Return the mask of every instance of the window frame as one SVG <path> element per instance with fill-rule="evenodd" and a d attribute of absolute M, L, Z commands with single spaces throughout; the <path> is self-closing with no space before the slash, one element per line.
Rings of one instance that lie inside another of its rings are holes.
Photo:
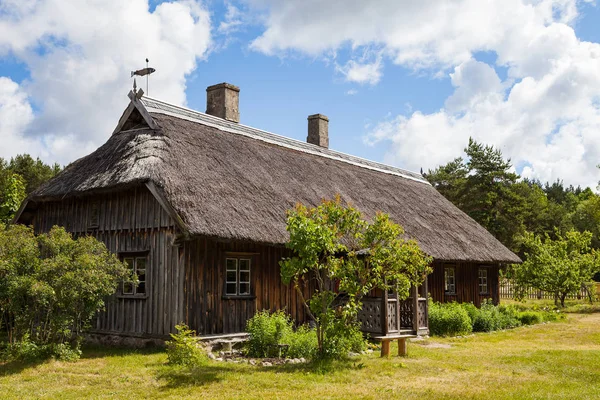
<path fill-rule="evenodd" d="M 100 210 L 100 206 L 98 201 L 92 201 L 90 204 L 89 212 L 88 216 L 87 231 L 91 231 L 99 229 L 99 225 L 100 217 L 99 219 Z"/>
<path fill-rule="evenodd" d="M 447 295 L 456 295 L 456 267 L 454 266 L 447 266 L 445 267 L 444 268 L 444 294 Z M 452 277 L 452 283 L 449 283 L 449 277 Z M 452 290 L 448 290 L 451 285 L 453 288 Z M 448 274 L 448 271 L 452 271 L 451 275 Z"/>
<path fill-rule="evenodd" d="M 144 251 L 140 252 L 125 252 L 119 253 L 119 259 L 123 262 L 127 263 L 127 260 L 133 260 L 132 267 L 134 273 L 138 274 L 138 285 L 133 285 L 131 281 L 123 280 L 120 285 L 118 297 L 127 298 L 133 298 L 144 299 L 148 297 L 149 286 L 149 276 L 148 271 L 149 267 L 148 256 L 149 251 Z M 132 288 L 131 292 L 126 292 L 124 286 L 129 283 Z M 144 280 L 139 280 L 140 275 L 137 271 L 144 270 L 143 277 L 144 275 Z M 139 260 L 143 260 L 144 266 L 143 268 L 139 268 L 138 263 Z M 144 289 L 143 293 L 138 291 L 142 283 Z"/>
<path fill-rule="evenodd" d="M 478 268 L 478 289 L 479 295 L 487 295 L 490 293 L 489 290 L 489 277 L 488 268 L 483 267 L 479 267 L 481 268 Z M 481 272 L 485 272 L 485 277 L 483 277 L 485 280 L 485 291 L 482 291 L 482 279 Z"/>
<path fill-rule="evenodd" d="M 252 256 L 248 254 L 227 254 L 225 258 L 225 274 L 223 294 L 222 298 L 229 299 L 243 299 L 254 298 L 252 280 Z M 230 274 L 231 271 L 235 271 L 235 277 L 232 281 Z M 243 285 L 247 285 L 247 290 L 242 290 Z M 243 263 L 247 265 L 243 269 L 242 267 Z M 242 274 L 248 274 L 243 279 Z M 231 290 L 232 284 L 235 290 Z M 230 267 L 234 264 L 234 268 Z M 229 262 L 234 261 L 234 263 Z"/>

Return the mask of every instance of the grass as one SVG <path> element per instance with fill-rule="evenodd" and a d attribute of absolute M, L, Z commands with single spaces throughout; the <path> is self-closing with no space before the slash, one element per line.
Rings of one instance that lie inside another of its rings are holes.
<path fill-rule="evenodd" d="M 336 398 L 379 399 L 383 398 L 472 399 L 600 399 L 600 314 L 570 314 L 565 321 L 519 328 L 508 331 L 472 335 L 464 338 L 434 339 L 409 344 L 409 357 L 381 359 L 377 353 L 347 362 L 324 366 L 331 372 L 325 373 L 310 365 L 287 365 L 275 367 L 254 367 L 244 364 L 212 362 L 205 366 L 194 369 L 167 367 L 165 353 L 159 350 L 138 351 L 119 349 L 85 348 L 83 359 L 74 363 L 50 361 L 38 364 L 0 364 L 0 397 L 5 399 L 48 398 L 72 399 L 89 398 L 105 399 L 118 398 L 136 399 L 153 398 L 213 398 L 217 399 L 306 398 L 319 399 Z"/>

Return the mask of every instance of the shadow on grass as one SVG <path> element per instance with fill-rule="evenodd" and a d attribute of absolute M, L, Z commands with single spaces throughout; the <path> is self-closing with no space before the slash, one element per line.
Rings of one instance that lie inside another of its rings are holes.
<path fill-rule="evenodd" d="M 157 346 L 153 347 L 140 348 L 114 347 L 95 345 L 84 345 L 82 348 L 82 352 L 81 359 L 91 359 L 115 356 L 145 355 L 148 355 L 160 353 L 164 353 L 165 349 Z"/>
<path fill-rule="evenodd" d="M 308 363 L 296 364 L 285 364 L 270 366 L 265 366 L 259 365 L 253 366 L 243 363 L 237 363 L 219 362 L 211 361 L 206 364 L 193 367 L 180 367 L 165 365 L 163 367 L 157 375 L 157 380 L 166 382 L 161 388 L 165 390 L 181 387 L 194 386 L 201 386 L 215 382 L 219 382 L 226 379 L 226 375 L 231 373 L 254 374 L 272 373 L 309 374 L 326 374 L 338 371 L 365 367 L 360 361 L 354 360 L 332 361 L 334 360 L 317 360 Z"/>
<path fill-rule="evenodd" d="M 222 381 L 224 375 L 235 370 L 225 365 L 220 365 L 211 362 L 211 363 L 194 367 L 186 367 L 166 366 L 158 373 L 157 378 L 160 381 L 166 381 L 165 385 L 161 386 L 161 390 L 166 390 L 180 387 L 195 386 L 202 386 L 210 383 Z"/>
<path fill-rule="evenodd" d="M 22 360 L 16 361 L 0 362 L 0 377 L 5 376 L 11 375 L 18 374 L 27 369 L 35 367 L 44 363 L 50 359 L 33 359 L 35 360 L 21 361 Z"/>

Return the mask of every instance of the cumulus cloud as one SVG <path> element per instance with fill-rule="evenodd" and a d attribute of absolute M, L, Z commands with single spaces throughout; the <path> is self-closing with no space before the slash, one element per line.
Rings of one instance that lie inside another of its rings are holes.
<path fill-rule="evenodd" d="M 251 48 L 266 54 L 279 54 L 292 51 L 313 56 L 334 53 L 339 63 L 340 49 L 351 48 L 349 60 L 341 61 L 348 80 L 373 83 L 380 81 L 382 70 L 363 64 L 353 56 L 371 48 L 378 48 L 384 60 L 418 71 L 427 71 L 437 77 L 447 77 L 455 88 L 454 93 L 446 99 L 444 108 L 429 114 L 418 111 L 406 115 L 400 109 L 396 116 L 387 118 L 369 130 L 366 142 L 388 146 L 386 161 L 414 169 L 435 167 L 458 156 L 470 137 L 500 147 L 525 176 L 548 180 L 563 178 L 569 183 L 595 186 L 599 178 L 597 165 L 600 158 L 600 44 L 579 41 L 571 25 L 578 17 L 578 2 L 574 0 L 508 0 L 500 2 L 493 0 L 424 1 L 388 0 L 349 2 L 342 0 L 292 0 L 284 2 L 273 0 L 254 0 L 254 4 L 268 7 L 264 32 L 252 42 Z M 480 51 L 496 55 L 495 65 L 474 59 Z M 506 77 L 502 80 L 495 71 L 498 67 L 506 70 Z M 347 74 L 357 71 L 352 80 Z"/>
<path fill-rule="evenodd" d="M 369 84 L 373 85 L 378 83 L 382 76 L 382 65 L 381 60 L 369 63 L 362 63 L 351 60 L 349 60 L 344 67 L 338 67 L 337 70 L 345 76 L 346 81 L 362 84 Z"/>
<path fill-rule="evenodd" d="M 194 70 L 198 59 L 206 55 L 210 45 L 211 34 L 209 13 L 200 2 L 184 0 L 160 4 L 150 13 L 147 0 L 122 1 L 118 0 L 88 1 L 40 0 L 36 1 L 4 0 L 0 6 L 0 56 L 11 55 L 25 64 L 30 72 L 30 77 L 19 85 L 8 102 L 21 102 L 30 112 L 12 115 L 18 128 L 8 128 L 0 124 L 0 133 L 4 139 L 26 140 L 37 145 L 33 147 L 19 146 L 11 153 L 28 151 L 44 157 L 48 161 L 69 162 L 97 147 L 107 139 L 128 101 L 126 95 L 131 85 L 130 71 L 144 66 L 146 56 L 157 72 L 150 77 L 150 95 L 179 104 L 185 104 L 186 76 Z M 145 79 L 138 79 L 138 86 L 145 88 Z M 35 117 L 31 112 L 32 101 L 36 110 Z"/>

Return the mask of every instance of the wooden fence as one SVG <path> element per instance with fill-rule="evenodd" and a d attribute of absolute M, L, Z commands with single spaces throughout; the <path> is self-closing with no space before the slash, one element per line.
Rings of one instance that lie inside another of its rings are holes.
<path fill-rule="evenodd" d="M 506 279 L 500 280 L 500 298 L 510 299 L 514 298 L 515 291 L 514 287 L 515 285 L 510 281 Z M 552 293 L 542 291 L 531 288 L 529 288 L 527 292 L 527 298 L 532 299 L 554 299 L 554 294 Z M 570 299 L 588 299 L 589 295 L 588 290 L 584 287 L 582 287 L 577 294 L 570 294 L 565 298 Z M 593 293 L 591 294 L 594 296 L 597 294 Z"/>

